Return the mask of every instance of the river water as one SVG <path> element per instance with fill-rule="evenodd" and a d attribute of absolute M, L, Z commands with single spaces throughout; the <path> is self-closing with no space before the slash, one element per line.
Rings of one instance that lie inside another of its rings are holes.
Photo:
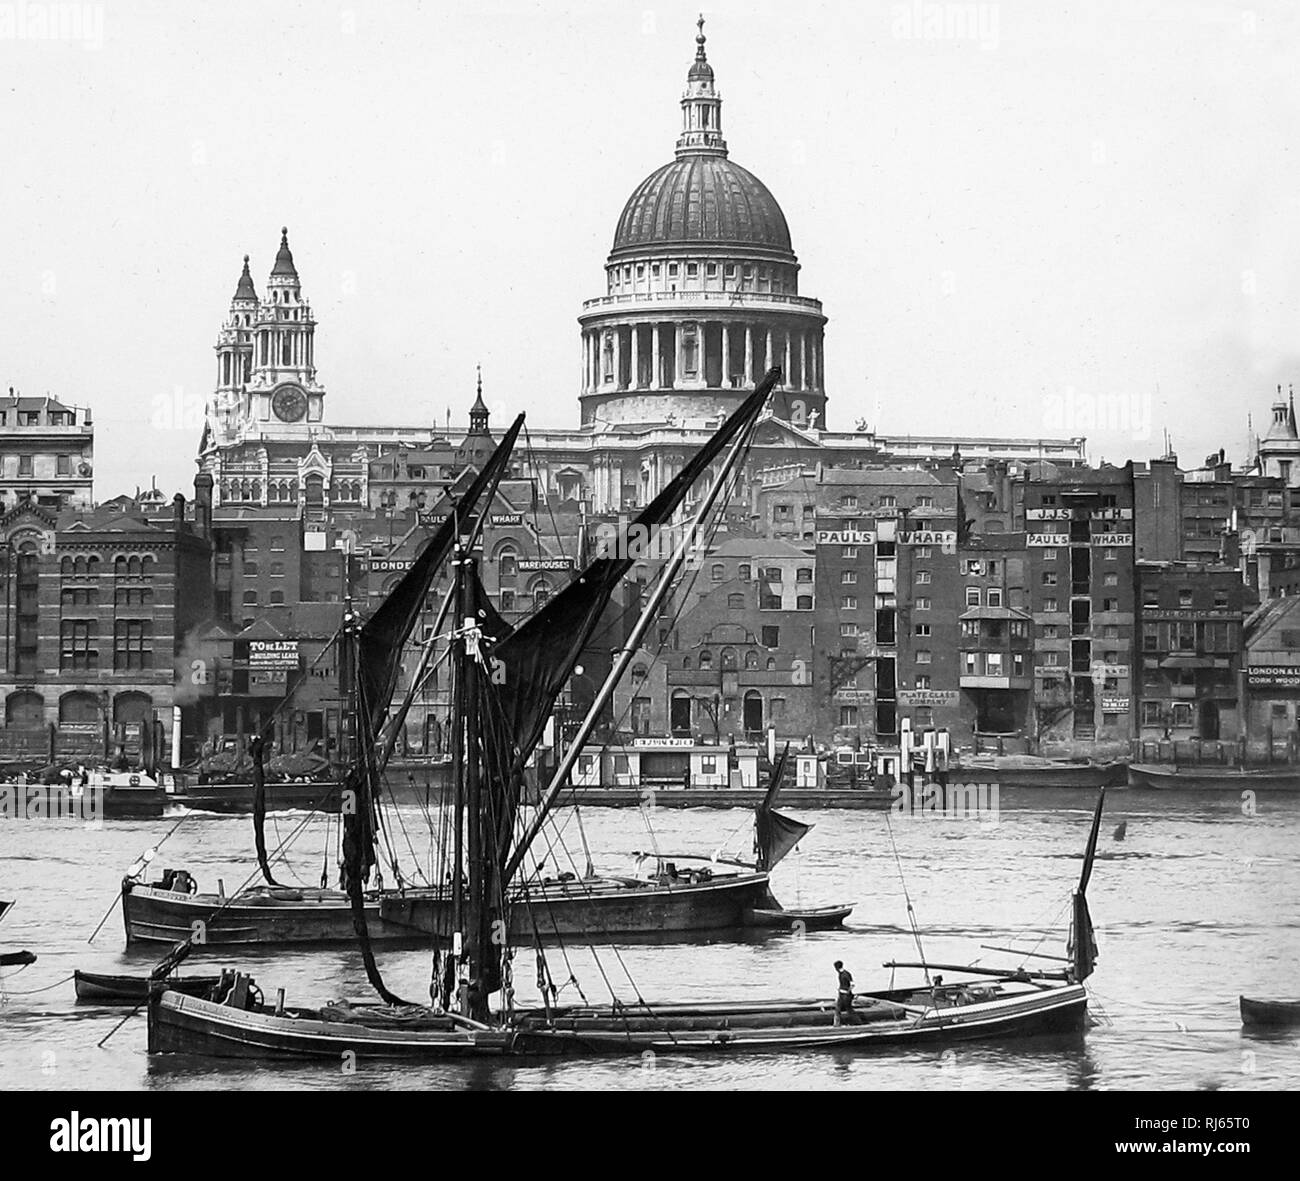
<path fill-rule="evenodd" d="M 1097 1023 L 1078 1041 L 880 1052 L 558 1061 L 519 1065 L 445 1064 L 424 1066 L 364 1064 L 350 1075 L 331 1065 L 268 1067 L 146 1055 L 144 1014 L 130 1018 L 99 1048 L 127 1011 L 77 1005 L 70 977 L 74 969 L 146 973 L 157 952 L 125 952 L 118 908 L 91 945 L 86 939 L 113 902 L 124 868 L 171 830 L 177 819 L 106 822 L 94 829 L 74 820 L 0 820 L 0 896 L 19 903 L 0 929 L 0 945 L 36 951 L 38 963 L 0 978 L 0 1089 L 654 1088 L 1069 1089 L 1283 1089 L 1300 1087 L 1300 1036 L 1245 1036 L 1238 1021 L 1238 994 L 1293 998 L 1300 950 L 1300 797 L 1261 795 L 1252 810 L 1234 795 L 1111 791 L 1089 895 L 1100 951 L 1089 1008 Z M 1030 947 L 1064 955 L 1070 891 L 1077 881 L 1094 792 L 1004 788 L 994 811 L 978 819 L 847 811 L 801 813 L 817 827 L 774 874 L 774 892 L 787 906 L 853 902 L 857 908 L 843 930 L 802 935 L 781 932 L 569 951 L 571 966 L 587 999 L 670 1000 L 833 995 L 836 958 L 853 970 L 859 991 L 890 984 L 883 961 L 917 959 L 903 888 L 910 897 L 927 960 L 1015 966 L 1017 960 L 979 945 Z M 747 850 L 750 814 L 737 810 L 583 810 L 583 827 L 598 870 L 631 871 L 637 851 Z M 250 964 L 267 997 L 284 986 L 290 1005 L 371 996 L 358 953 L 350 948 L 191 957 L 187 972 Z M 252 838 L 249 818 L 193 815 L 168 836 L 154 865 L 188 866 L 208 891 L 220 876 L 231 890 L 250 874 Z M 395 992 L 413 998 L 427 997 L 428 953 L 379 948 L 381 967 Z M 325 833 L 319 819 L 308 824 L 276 876 L 286 882 L 319 883 Z M 523 952 L 517 970 L 520 1004 L 536 1003 L 531 952 Z M 269 844 L 304 822 L 302 815 L 282 814 L 268 819 Z M 401 809 L 402 822 L 416 849 L 423 820 L 414 807 Z M 570 818 L 563 841 L 581 862 L 581 834 Z M 569 975 L 559 951 L 551 952 L 555 979 Z"/>

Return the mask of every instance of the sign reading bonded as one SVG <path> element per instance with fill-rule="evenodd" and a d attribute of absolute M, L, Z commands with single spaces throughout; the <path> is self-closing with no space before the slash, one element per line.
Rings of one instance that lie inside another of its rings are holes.
<path fill-rule="evenodd" d="M 248 669 L 263 671 L 297 669 L 299 662 L 299 648 L 297 640 L 273 641 L 251 640 L 249 646 Z"/>

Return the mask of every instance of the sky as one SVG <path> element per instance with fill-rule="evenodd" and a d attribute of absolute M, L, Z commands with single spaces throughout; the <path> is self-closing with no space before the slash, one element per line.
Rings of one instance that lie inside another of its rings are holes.
<path fill-rule="evenodd" d="M 156 482 L 166 492 L 191 489 L 203 402 L 216 380 L 213 348 L 246 252 L 261 291 L 284 224 L 316 319 L 316 358 L 330 424 L 464 425 L 479 363 L 496 422 L 523 408 L 532 426 L 577 426 L 581 300 L 604 293 L 604 261 L 623 202 L 642 178 L 672 157 L 699 7 L 673 3 L 353 2 L 110 3 L 0 3 L 0 386 L 93 408 L 98 499 Z M 775 3 L 711 4 L 706 27 L 731 157 L 763 179 L 785 210 L 801 265 L 800 291 L 825 303 L 828 427 L 903 434 L 1086 436 L 1093 462 L 1162 455 L 1166 428 L 1185 467 L 1220 449 L 1245 459 L 1248 413 L 1264 431 L 1277 384 L 1300 383 L 1300 155 L 1300 8 L 1284 3 Z"/>

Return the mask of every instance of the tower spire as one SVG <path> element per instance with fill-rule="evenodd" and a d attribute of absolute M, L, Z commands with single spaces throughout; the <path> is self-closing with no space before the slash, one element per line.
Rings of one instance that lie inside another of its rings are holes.
<path fill-rule="evenodd" d="M 696 54 L 688 72 L 687 85 L 681 101 L 683 116 L 682 132 L 677 142 L 676 151 L 678 158 L 692 154 L 727 155 L 726 141 L 722 138 L 720 117 L 721 97 L 715 90 L 713 69 L 708 61 L 705 48 L 704 17 L 701 13 L 697 21 Z"/>
<path fill-rule="evenodd" d="M 290 277 L 296 281 L 298 277 L 292 254 L 287 241 L 287 227 L 282 226 L 282 237 L 271 274 L 273 278 L 279 276 Z"/>
<path fill-rule="evenodd" d="M 250 258 L 246 253 L 243 257 L 243 269 L 237 285 L 237 289 L 233 298 L 235 301 L 250 300 L 255 304 L 257 300 L 257 293 L 251 277 L 249 266 Z"/>

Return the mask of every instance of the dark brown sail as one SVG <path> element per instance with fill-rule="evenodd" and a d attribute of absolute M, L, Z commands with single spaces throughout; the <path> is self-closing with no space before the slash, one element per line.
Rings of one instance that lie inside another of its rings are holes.
<path fill-rule="evenodd" d="M 492 687 L 495 691 L 502 733 L 511 745 L 512 761 L 511 778 L 520 780 L 525 762 L 541 739 L 556 701 L 597 628 L 614 592 L 637 559 L 635 541 L 672 519 L 691 489 L 730 443 L 756 421 L 782 371 L 774 368 L 673 480 L 622 530 L 611 555 L 601 555 L 587 565 L 567 586 L 519 626 L 489 648 Z M 518 804 L 518 794 L 499 817 L 501 844 L 508 842 Z"/>

